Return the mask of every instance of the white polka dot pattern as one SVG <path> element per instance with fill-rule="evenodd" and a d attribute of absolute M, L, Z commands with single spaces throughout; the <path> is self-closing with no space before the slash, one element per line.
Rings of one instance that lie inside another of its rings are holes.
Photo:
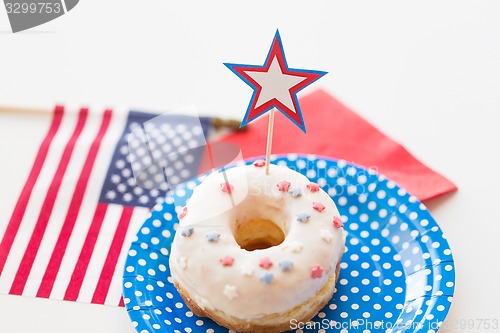
<path fill-rule="evenodd" d="M 273 156 L 273 163 L 289 167 L 307 175 L 333 197 L 341 214 L 347 234 L 346 251 L 341 264 L 341 272 L 334 297 L 330 302 L 313 320 L 319 323 L 329 322 L 332 327 L 302 328 L 294 332 L 323 332 L 359 319 L 364 319 L 371 326 L 336 330 L 344 332 L 378 332 L 391 328 L 390 332 L 432 332 L 422 329 L 430 325 L 443 322 L 450 307 L 454 291 L 455 275 L 452 253 L 440 229 L 423 204 L 394 183 L 370 170 L 366 170 L 342 161 L 319 159 L 312 155 L 302 156 L 294 155 L 279 157 Z M 177 198 L 167 197 L 163 204 L 157 205 L 143 225 L 129 251 L 125 267 L 123 281 L 124 301 L 131 319 L 138 332 L 205 332 L 210 333 L 229 332 L 209 319 L 196 317 L 185 305 L 172 283 L 168 266 L 169 250 L 177 225 L 177 212 L 190 196 L 194 187 L 200 180 L 188 183 L 174 194 Z"/>

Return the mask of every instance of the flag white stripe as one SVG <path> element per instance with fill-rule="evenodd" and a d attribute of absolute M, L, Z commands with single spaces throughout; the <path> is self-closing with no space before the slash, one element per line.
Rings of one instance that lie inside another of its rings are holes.
<path fill-rule="evenodd" d="M 15 162 L 3 163 L 2 170 L 0 174 L 0 184 L 12 184 L 12 187 L 8 189 L 9 195 L 2 196 L 2 200 L 0 210 L 0 240 L 4 235 L 16 204 L 26 181 L 29 175 L 38 152 L 39 147 L 32 142 L 42 142 L 46 136 L 52 122 L 52 117 L 48 115 L 46 117 L 41 116 L 34 119 L 23 117 L 13 117 L 7 121 L 0 122 L 0 132 L 3 138 L 8 138 L 9 142 L 2 143 L 1 149 L 3 156 L 2 161 L 8 158 L 12 161 L 15 155 Z M 29 140 L 26 140 L 26 133 L 29 133 Z M 23 131 L 18 130 L 22 125 Z"/>
<path fill-rule="evenodd" d="M 0 277 L 0 293 L 8 293 L 10 289 L 32 234 L 41 210 L 42 204 L 61 158 L 63 151 L 73 132 L 78 118 L 78 112 L 66 112 L 64 116 L 59 130 L 56 134 L 50 147 L 46 159 L 32 193 L 30 200 L 27 205 L 26 211 L 18 232 L 12 246 L 2 274 Z"/>
<path fill-rule="evenodd" d="M 123 210 L 123 206 L 114 204 L 110 204 L 107 209 L 105 218 L 104 218 L 102 226 L 96 242 L 94 250 L 89 263 L 77 301 L 82 302 L 90 303 L 97 285 L 103 267 L 109 251 L 110 245 L 114 236 Z"/>
<path fill-rule="evenodd" d="M 122 281 L 124 266 L 126 259 L 129 247 L 131 243 L 134 239 L 140 227 L 150 213 L 149 209 L 141 207 L 135 207 L 119 257 L 116 266 L 108 292 L 106 299 L 105 304 L 110 305 L 118 305 L 122 294 Z"/>
<path fill-rule="evenodd" d="M 65 174 L 62 180 L 59 192 L 55 201 L 54 207 L 40 245 L 30 273 L 27 280 L 23 294 L 25 296 L 36 296 L 38 290 L 58 238 L 75 190 L 78 180 L 83 168 L 90 147 L 100 127 L 102 116 L 98 116 L 90 113 L 78 140 L 75 144 L 74 149 Z"/>
<path fill-rule="evenodd" d="M 93 214 L 96 208 L 97 200 L 100 195 L 102 184 L 104 183 L 107 172 L 116 144 L 122 135 L 126 120 L 125 115 L 114 113 L 108 130 L 102 141 L 89 181 L 87 188 L 73 232 L 69 240 L 68 245 L 52 290 L 50 298 L 63 299 L 80 254 L 82 248 L 93 218 Z"/>

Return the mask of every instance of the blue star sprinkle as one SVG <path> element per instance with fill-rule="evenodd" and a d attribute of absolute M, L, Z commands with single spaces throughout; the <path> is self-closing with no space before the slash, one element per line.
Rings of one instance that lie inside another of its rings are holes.
<path fill-rule="evenodd" d="M 268 272 L 265 272 L 260 278 L 260 279 L 264 284 L 268 285 L 272 283 L 273 281 L 273 274 Z"/>
<path fill-rule="evenodd" d="M 291 271 L 293 267 L 293 262 L 287 259 L 284 259 L 279 262 L 279 266 L 282 271 L 285 272 Z"/>
<path fill-rule="evenodd" d="M 307 213 L 298 213 L 296 217 L 297 221 L 304 223 L 308 222 L 308 221 L 310 217 L 311 216 Z"/>
<path fill-rule="evenodd" d="M 300 188 L 296 187 L 289 189 L 289 191 L 288 191 L 292 196 L 293 197 L 300 197 L 302 194 L 302 192 Z"/>
<path fill-rule="evenodd" d="M 213 231 L 212 231 L 206 234 L 207 241 L 208 240 L 210 242 L 216 242 L 218 241 L 220 237 L 220 233 Z"/>
<path fill-rule="evenodd" d="M 187 227 L 183 228 L 181 232 L 181 236 L 186 237 L 190 237 L 193 232 L 193 227 Z"/>

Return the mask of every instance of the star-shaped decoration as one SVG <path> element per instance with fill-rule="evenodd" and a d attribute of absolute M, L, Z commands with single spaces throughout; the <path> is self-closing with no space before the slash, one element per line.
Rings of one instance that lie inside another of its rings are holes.
<path fill-rule="evenodd" d="M 129 193 L 125 193 L 123 196 L 123 200 L 127 202 L 133 201 L 132 200 L 133 198 L 132 194 Z"/>
<path fill-rule="evenodd" d="M 225 285 L 224 290 L 223 292 L 226 297 L 231 300 L 237 297 L 238 297 L 237 289 L 235 286 L 229 285 Z"/>
<path fill-rule="evenodd" d="M 253 94 L 241 125 L 243 126 L 274 108 L 280 111 L 302 130 L 306 133 L 305 126 L 297 97 L 297 93 L 321 77 L 326 74 L 326 72 L 311 70 L 297 69 L 289 68 L 285 56 L 279 31 L 277 30 L 270 49 L 263 66 L 255 65 L 232 64 L 226 63 L 225 65 L 253 89 Z"/>
<path fill-rule="evenodd" d="M 316 183 L 310 182 L 312 183 L 307 184 L 306 187 L 312 192 L 316 192 L 320 190 L 320 188 L 318 184 Z"/>
<path fill-rule="evenodd" d="M 111 199 L 109 200 L 114 200 L 116 197 L 117 196 L 115 192 L 113 191 L 108 191 L 106 194 L 106 198 Z"/>
<path fill-rule="evenodd" d="M 297 221 L 304 223 L 308 222 L 308 221 L 310 218 L 310 214 L 304 212 L 302 213 L 298 213 L 296 216 Z"/>
<path fill-rule="evenodd" d="M 321 239 L 328 243 L 332 240 L 333 236 L 331 232 L 330 231 L 325 229 L 321 229 L 320 231 L 320 235 Z"/>
<path fill-rule="evenodd" d="M 336 228 L 343 228 L 344 225 L 340 217 L 336 216 L 333 219 L 333 223 Z"/>
<path fill-rule="evenodd" d="M 324 211 L 326 207 L 322 203 L 318 202 L 313 202 L 313 209 L 314 209 L 319 212 L 320 212 Z"/>
<path fill-rule="evenodd" d="M 235 187 L 231 184 L 227 182 L 223 183 L 221 183 L 220 186 L 222 191 L 228 193 L 232 193 L 232 192 L 234 188 Z"/>
<path fill-rule="evenodd" d="M 274 278 L 273 274 L 268 272 L 265 272 L 265 273 L 261 275 L 260 279 L 264 284 L 268 285 L 272 283 Z"/>
<path fill-rule="evenodd" d="M 182 270 L 185 270 L 187 267 L 187 258 L 185 257 L 180 257 L 179 260 L 179 265 Z"/>
<path fill-rule="evenodd" d="M 302 243 L 298 242 L 299 241 L 294 241 L 294 242 L 290 244 L 291 251 L 294 253 L 299 253 L 301 252 L 303 247 Z"/>
<path fill-rule="evenodd" d="M 208 240 L 210 242 L 216 242 L 218 241 L 220 237 L 220 233 L 213 231 L 212 231 L 206 234 L 207 241 Z"/>
<path fill-rule="evenodd" d="M 190 226 L 183 228 L 181 232 L 181 236 L 186 237 L 188 237 L 192 235 L 194 228 Z"/>
<path fill-rule="evenodd" d="M 187 208 L 185 205 L 180 212 L 178 214 L 178 216 L 177 214 L 179 220 L 183 218 L 187 215 Z"/>
<path fill-rule="evenodd" d="M 290 189 L 291 185 L 291 183 L 287 181 L 281 181 L 279 182 L 278 182 L 276 186 L 277 186 L 279 191 L 284 192 L 288 191 Z"/>
<path fill-rule="evenodd" d="M 269 257 L 263 257 L 265 258 L 261 258 L 259 262 L 259 266 L 265 269 L 269 269 L 273 264 Z"/>
<path fill-rule="evenodd" d="M 245 263 L 240 266 L 240 270 L 243 275 L 251 277 L 254 273 L 254 270 L 253 265 L 252 265 L 249 263 Z"/>
<path fill-rule="evenodd" d="M 321 278 L 323 274 L 324 268 L 317 264 L 315 264 L 313 268 L 311 270 L 311 277 L 314 279 Z"/>
<path fill-rule="evenodd" d="M 219 259 L 219 260 L 223 267 L 233 266 L 234 260 L 236 260 L 232 257 L 227 255 Z"/>
<path fill-rule="evenodd" d="M 265 165 L 265 161 L 263 160 L 257 160 L 253 163 L 255 167 L 264 167 Z"/>
<path fill-rule="evenodd" d="M 288 272 L 292 270 L 293 266 L 293 262 L 287 259 L 282 259 L 279 263 L 279 265 L 280 269 L 284 272 Z"/>
<path fill-rule="evenodd" d="M 302 193 L 301 189 L 297 187 L 292 187 L 294 188 L 289 189 L 289 191 L 288 191 L 292 196 L 292 197 L 296 198 L 294 197 L 299 197 L 303 194 Z"/>
<path fill-rule="evenodd" d="M 118 184 L 117 186 L 117 190 L 121 193 L 123 193 L 127 190 L 127 186 L 124 184 Z"/>

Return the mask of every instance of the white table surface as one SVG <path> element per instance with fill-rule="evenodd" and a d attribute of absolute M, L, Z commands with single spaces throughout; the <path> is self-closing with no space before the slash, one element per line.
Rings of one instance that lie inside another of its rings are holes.
<path fill-rule="evenodd" d="M 420 1 L 411 3 L 400 1 L 252 1 L 240 6 L 233 1 L 174 2 L 165 0 L 137 1 L 123 0 L 81 1 L 71 12 L 57 20 L 23 33 L 11 34 L 5 9 L 0 8 L 0 105 L 50 107 L 57 103 L 76 105 L 138 107 L 142 109 L 163 110 L 193 104 L 203 113 L 235 118 L 243 117 L 251 90 L 223 66 L 223 62 L 262 64 L 276 29 L 280 29 L 288 62 L 291 67 L 325 70 L 331 73 L 313 85 L 328 90 L 405 146 L 420 159 L 457 183 L 460 191 L 426 203 L 448 238 L 456 261 L 456 293 L 448 320 L 473 319 L 500 319 L 500 289 L 497 285 L 500 272 L 499 248 L 500 222 L 499 200 L 500 130 L 500 1 Z M 119 308 L 0 295 L 0 332 L 49 332 L 53 333 L 82 332 L 134 333 L 124 308 Z M 14 147 L 7 145 L 8 131 L 0 131 L 0 175 L 1 186 L 14 186 L 6 174 L 13 165 L 6 162 L 4 154 L 30 148 L 26 142 Z M 0 117 L 3 129 L 21 125 L 6 117 Z M 470 332 L 494 331 L 476 328 Z M 439 332 L 456 332 L 452 329 L 443 329 Z"/>

